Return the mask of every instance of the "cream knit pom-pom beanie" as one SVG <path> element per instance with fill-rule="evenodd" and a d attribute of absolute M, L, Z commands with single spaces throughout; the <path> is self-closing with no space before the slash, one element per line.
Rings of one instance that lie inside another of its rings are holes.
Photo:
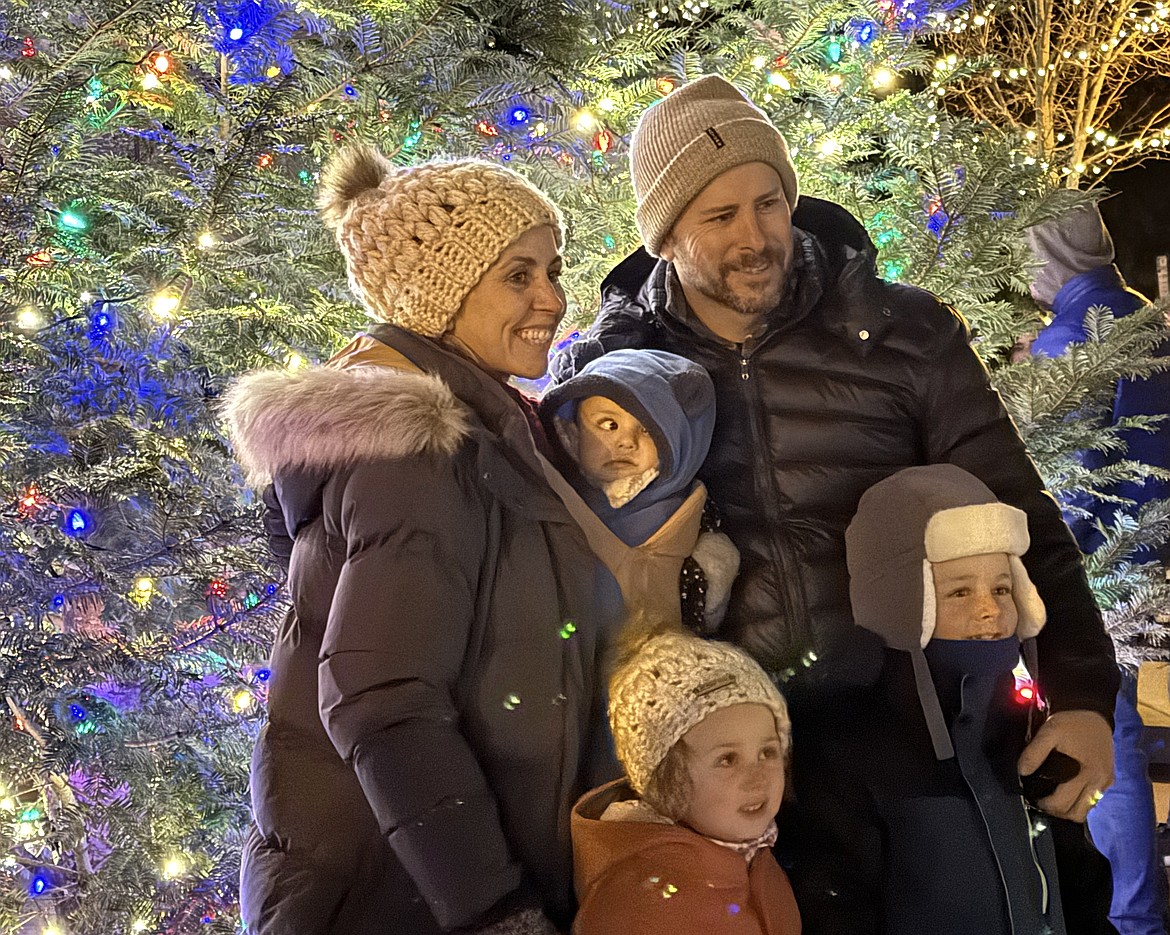
<path fill-rule="evenodd" d="M 609 717 L 618 757 L 634 790 L 641 795 L 658 765 L 680 738 L 714 711 L 737 704 L 752 703 L 767 706 L 776 718 L 777 731 L 787 747 L 791 731 L 785 699 L 758 664 L 741 650 L 727 643 L 705 640 L 684 632 L 668 630 L 651 636 L 635 648 L 616 668 L 609 682 Z"/>
<path fill-rule="evenodd" d="M 372 147 L 357 147 L 341 151 L 323 170 L 318 202 L 325 224 L 335 230 L 353 290 L 376 317 L 428 338 L 446 333 L 468 293 L 507 247 L 530 229 L 546 225 L 553 228 L 559 246 L 564 240 L 561 214 L 548 198 L 516 172 L 495 164 L 474 160 L 426 163 L 398 168 Z"/>

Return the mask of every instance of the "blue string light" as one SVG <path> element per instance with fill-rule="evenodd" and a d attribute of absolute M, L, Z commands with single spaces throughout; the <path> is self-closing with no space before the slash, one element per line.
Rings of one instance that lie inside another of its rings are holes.
<path fill-rule="evenodd" d="M 276 67 L 281 75 L 291 72 L 295 65 L 291 44 L 292 39 L 305 24 L 305 17 L 298 12 L 294 4 L 280 0 L 220 0 L 207 5 L 199 4 L 202 15 L 212 33 L 214 49 L 227 57 L 231 65 L 231 82 L 237 84 L 258 84 L 268 80 L 270 70 Z"/>
<path fill-rule="evenodd" d="M 107 339 L 110 331 L 117 326 L 117 316 L 112 305 L 106 302 L 100 302 L 94 306 L 89 318 L 89 326 L 88 339 L 94 343 L 101 343 Z"/>
<path fill-rule="evenodd" d="M 72 508 L 65 516 L 64 531 L 69 535 L 76 538 L 84 537 L 94 530 L 94 522 L 92 517 L 81 508 Z"/>
<path fill-rule="evenodd" d="M 580 338 L 580 330 L 575 330 L 560 341 L 555 344 L 555 351 L 562 351 Z"/>

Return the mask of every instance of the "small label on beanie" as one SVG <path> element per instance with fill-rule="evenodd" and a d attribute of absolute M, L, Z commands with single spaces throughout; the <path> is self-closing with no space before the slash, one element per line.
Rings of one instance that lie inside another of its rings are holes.
<path fill-rule="evenodd" d="M 720 134 L 716 131 L 714 127 L 708 127 L 705 132 L 713 143 L 716 149 L 723 148 L 725 144 Z"/>
<path fill-rule="evenodd" d="M 702 697 L 724 688 L 736 686 L 736 677 L 732 674 L 728 673 L 711 679 L 706 682 L 699 685 L 693 691 L 694 697 Z"/>

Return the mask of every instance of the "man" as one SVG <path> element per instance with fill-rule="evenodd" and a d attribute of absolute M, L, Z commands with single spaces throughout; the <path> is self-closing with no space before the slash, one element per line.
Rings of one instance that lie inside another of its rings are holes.
<path fill-rule="evenodd" d="M 794 708 L 795 750 L 832 711 L 843 717 L 881 664 L 880 645 L 851 622 L 843 534 L 865 489 L 906 466 L 951 461 L 980 478 L 1002 500 L 1027 512 L 1033 545 L 1024 561 L 1047 606 L 1050 623 L 1039 638 L 1040 676 L 1054 713 L 1020 758 L 1020 772 L 1032 772 L 1057 748 L 1077 760 L 1082 769 L 1042 802 L 1049 813 L 1081 821 L 1111 779 L 1111 718 L 1118 677 L 1111 646 L 1088 588 L 1078 550 L 970 344 L 962 317 L 923 290 L 883 282 L 875 275 L 874 249 L 857 220 L 831 202 L 799 198 L 797 178 L 782 135 L 732 85 L 715 75 L 685 85 L 645 112 L 631 139 L 631 170 L 637 202 L 636 221 L 645 247 L 619 265 L 604 282 L 602 310 L 591 330 L 553 362 L 554 379 L 565 379 L 600 354 L 620 348 L 653 347 L 687 356 L 709 370 L 717 390 L 717 422 L 711 451 L 700 474 L 742 554 L 742 567 L 722 635 L 740 644 L 782 679 Z"/>

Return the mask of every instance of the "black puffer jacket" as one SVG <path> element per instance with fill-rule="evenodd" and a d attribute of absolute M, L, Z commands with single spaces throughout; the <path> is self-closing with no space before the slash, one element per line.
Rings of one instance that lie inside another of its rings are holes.
<path fill-rule="evenodd" d="M 254 472 L 274 475 L 288 528 L 296 535 L 288 583 L 295 608 L 278 634 L 271 661 L 269 722 L 253 754 L 252 792 L 255 822 L 243 859 L 243 914 L 250 931 L 283 935 L 391 933 L 418 935 L 482 923 L 500 910 L 535 903 L 566 929 L 573 910 L 569 818 L 574 799 L 601 778 L 617 773 L 604 733 L 598 667 L 609 622 L 616 618 L 616 586 L 595 560 L 577 526 L 543 478 L 524 413 L 502 386 L 459 357 L 394 327 L 380 326 L 337 365 L 303 372 L 255 374 L 234 391 L 232 417 L 238 455 Z"/>
<path fill-rule="evenodd" d="M 1033 543 L 1024 561 L 1048 608 L 1050 623 L 1038 640 L 1041 663 L 1055 708 L 1097 710 L 1110 721 L 1117 680 L 1112 648 L 1088 588 L 1078 550 L 969 341 L 969 331 L 959 314 L 922 289 L 882 282 L 874 271 L 874 249 L 863 229 L 842 207 L 802 197 L 794 219 L 798 260 L 787 299 L 773 315 L 763 336 L 738 347 L 696 330 L 670 303 L 672 271 L 640 251 L 615 268 L 603 285 L 603 309 L 590 331 L 554 360 L 553 377 L 564 380 L 600 354 L 620 348 L 653 347 L 686 356 L 708 369 L 717 389 L 717 421 L 712 448 L 700 475 L 724 515 L 724 529 L 742 552 L 741 570 L 723 632 L 773 671 L 799 670 L 789 689 L 797 703 L 805 690 L 872 682 L 881 664 L 878 638 L 851 625 L 843 533 L 867 487 L 906 466 L 952 461 L 983 480 L 1001 500 L 1027 511 Z"/>

